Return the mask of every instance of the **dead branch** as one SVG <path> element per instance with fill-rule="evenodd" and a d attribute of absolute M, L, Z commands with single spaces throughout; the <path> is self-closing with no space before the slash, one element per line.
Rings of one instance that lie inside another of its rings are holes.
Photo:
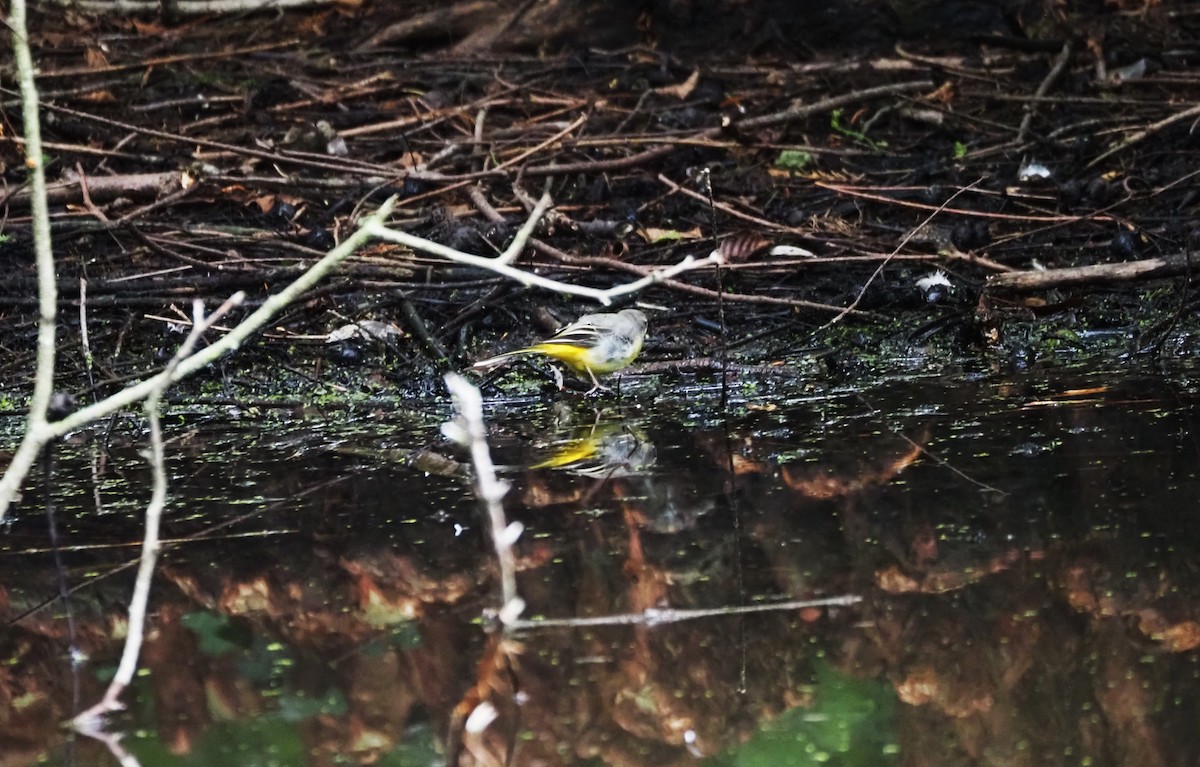
<path fill-rule="evenodd" d="M 988 278 L 984 289 L 990 291 L 1003 291 L 1026 292 L 1059 288 L 1123 284 L 1179 276 L 1195 270 L 1200 266 L 1200 253 L 1189 251 L 1156 258 L 1141 259 L 1135 261 L 1065 268 L 1011 272 L 994 275 Z"/>
<path fill-rule="evenodd" d="M 550 197 L 544 194 L 534 211 L 505 251 L 498 256 L 489 258 L 466 253 L 451 247 L 377 224 L 369 227 L 368 232 L 379 239 L 396 243 L 459 263 L 490 271 L 529 287 L 537 287 L 567 295 L 574 295 L 592 299 L 609 306 L 616 298 L 634 294 L 652 285 L 665 283 L 678 274 L 720 263 L 722 259 L 718 252 L 699 259 L 689 255 L 676 264 L 661 268 L 645 270 L 640 279 L 607 289 L 598 289 L 554 280 L 516 268 L 511 265 L 529 241 L 534 228 L 550 204 Z"/>
<path fill-rule="evenodd" d="M 738 121 L 735 125 L 738 130 L 748 130 L 768 127 L 787 122 L 800 120 L 810 117 L 827 113 L 838 108 L 885 96 L 895 95 L 929 88 L 934 84 L 931 80 L 926 79 L 884 85 L 853 91 L 809 104 L 793 107 L 783 111 Z"/>
<path fill-rule="evenodd" d="M 1087 168 L 1092 168 L 1111 157 L 1126 150 L 1178 122 L 1194 118 L 1200 117 L 1200 105 L 1196 105 L 1190 108 L 1182 110 L 1168 117 L 1158 121 L 1131 135 L 1118 144 L 1094 158 L 1087 164 Z"/>
<path fill-rule="evenodd" d="M 1035 93 L 1035 100 L 1044 97 L 1066 69 L 1074 51 L 1073 40 L 1068 40 L 1064 44 L 1052 67 L 1039 85 Z M 1018 145 L 1022 145 L 1027 141 L 1033 119 L 1037 111 L 1038 101 L 1033 100 L 1025 103 L 1024 108 L 1025 113 L 1020 124 L 1015 142 Z"/>
<path fill-rule="evenodd" d="M 179 188 L 182 178 L 180 172 L 163 172 L 110 176 L 87 176 L 86 182 L 89 195 L 93 203 L 110 202 L 118 198 L 141 199 L 158 197 Z M 77 175 L 73 178 L 48 184 L 46 188 L 47 203 L 58 205 L 78 204 L 83 202 L 82 178 Z M 33 193 L 30 188 L 22 187 L 6 193 L 0 191 L 0 205 L 29 206 Z"/>
<path fill-rule="evenodd" d="M 373 34 L 366 40 L 357 46 L 356 52 L 368 51 L 389 43 L 405 41 L 415 37 L 427 37 L 435 35 L 463 36 L 478 26 L 487 16 L 496 13 L 495 4 L 486 0 L 471 0 L 419 14 L 391 25 Z"/>

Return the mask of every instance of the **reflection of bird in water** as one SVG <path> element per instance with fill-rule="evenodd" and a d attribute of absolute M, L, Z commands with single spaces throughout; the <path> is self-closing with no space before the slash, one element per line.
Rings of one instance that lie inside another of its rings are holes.
<path fill-rule="evenodd" d="M 631 498 L 630 508 L 636 522 L 644 529 L 655 533 L 672 534 L 694 529 L 700 517 L 710 513 L 716 506 L 716 499 L 697 488 L 695 483 L 684 482 L 677 476 L 665 475 L 645 478 L 642 484 L 645 493 L 634 502 Z"/>
<path fill-rule="evenodd" d="M 615 313 L 598 313 L 585 315 L 542 342 L 476 362 L 473 368 L 486 369 L 501 365 L 518 356 L 541 355 L 557 360 L 594 384 L 591 392 L 608 389 L 598 382 L 597 376 L 613 373 L 629 365 L 640 353 L 646 337 L 647 319 L 644 313 L 635 309 L 628 309 Z"/>
<path fill-rule="evenodd" d="M 608 478 L 632 476 L 644 472 L 656 463 L 657 456 L 655 447 L 642 431 L 622 422 L 595 424 L 557 449 L 551 456 L 529 468 L 536 469 L 549 468 L 567 471 L 583 476 Z"/>

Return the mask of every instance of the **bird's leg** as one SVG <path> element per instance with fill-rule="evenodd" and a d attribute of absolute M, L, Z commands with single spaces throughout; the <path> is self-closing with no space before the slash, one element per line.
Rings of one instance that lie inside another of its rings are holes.
<path fill-rule="evenodd" d="M 594 385 L 584 396 L 589 396 L 598 391 L 610 392 L 611 389 L 599 383 L 593 371 L 589 368 L 585 368 L 590 378 Z"/>

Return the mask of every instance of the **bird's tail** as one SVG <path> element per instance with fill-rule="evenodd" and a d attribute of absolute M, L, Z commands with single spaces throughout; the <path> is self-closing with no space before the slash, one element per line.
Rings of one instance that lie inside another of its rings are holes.
<path fill-rule="evenodd" d="M 507 352 L 499 355 L 475 362 L 472 366 L 473 369 L 482 370 L 489 370 L 500 366 L 506 364 L 515 358 L 537 352 L 533 349 L 527 348 Z"/>

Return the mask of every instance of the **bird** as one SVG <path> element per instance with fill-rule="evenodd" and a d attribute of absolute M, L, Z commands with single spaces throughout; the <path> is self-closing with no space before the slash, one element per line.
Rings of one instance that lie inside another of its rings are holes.
<path fill-rule="evenodd" d="M 597 376 L 610 374 L 625 368 L 636 358 L 642 349 L 646 336 L 648 321 L 644 313 L 635 309 L 627 309 L 614 313 L 600 313 L 586 314 L 548 338 L 533 345 L 475 362 L 473 368 L 486 370 L 505 364 L 515 358 L 528 355 L 540 355 L 559 361 L 582 377 L 591 381 L 594 387 L 587 394 L 608 389 L 599 383 Z"/>

